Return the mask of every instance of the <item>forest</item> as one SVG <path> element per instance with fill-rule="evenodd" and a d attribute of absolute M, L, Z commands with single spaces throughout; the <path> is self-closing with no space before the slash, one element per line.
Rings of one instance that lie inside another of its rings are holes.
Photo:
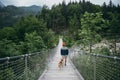
<path fill-rule="evenodd" d="M 2 8 L 2 2 L 0 5 L 0 17 L 1 15 L 0 20 L 0 27 L 11 26 L 17 22 L 22 16 L 26 16 L 32 14 L 32 15 L 36 15 L 41 9 L 43 7 L 34 5 L 26 7 L 22 6 L 23 7 L 17 7 L 13 5 L 4 6 L 4 4 Z"/>
<path fill-rule="evenodd" d="M 95 44 L 100 42 L 104 40 L 107 40 L 107 42 L 111 43 L 111 47 L 115 49 L 112 51 L 114 52 L 110 53 L 109 48 L 105 48 L 101 49 L 101 51 L 96 53 L 99 53 L 107 55 L 115 55 L 119 56 L 120 54 L 120 49 L 117 50 L 117 45 L 115 44 L 120 42 L 120 24 L 119 26 L 120 20 L 120 5 L 114 5 L 111 0 L 110 1 L 108 5 L 104 2 L 103 5 L 97 5 L 93 4 L 89 1 L 81 0 L 78 1 L 80 2 L 69 2 L 67 5 L 65 1 L 58 5 L 53 5 L 51 9 L 45 5 L 43 6 L 41 11 L 40 11 L 35 15 L 30 14 L 25 16 L 21 16 L 13 25 L 6 25 L 2 27 L 0 27 L 0 56 L 1 58 L 9 56 L 14 56 L 28 53 L 32 53 L 42 51 L 40 50 L 50 49 L 56 46 L 58 42 L 59 35 L 64 36 L 63 40 L 66 42 L 68 47 L 73 46 L 71 45 L 81 44 L 85 46 L 90 46 L 90 52 L 94 52 L 93 51 L 91 47 Z M 3 13 L 5 14 L 3 15 L 9 15 L 7 14 Z M 11 20 L 9 19 L 8 23 Z M 5 20 L 0 20 L 3 21 Z"/>

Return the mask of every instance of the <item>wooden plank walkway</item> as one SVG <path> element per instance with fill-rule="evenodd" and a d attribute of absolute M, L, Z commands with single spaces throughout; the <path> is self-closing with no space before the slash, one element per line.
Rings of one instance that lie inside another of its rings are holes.
<path fill-rule="evenodd" d="M 78 72 L 74 66 L 71 62 L 70 59 L 67 59 L 67 63 L 66 67 L 65 64 L 61 70 L 58 68 L 58 63 L 61 58 L 60 52 L 60 48 L 62 47 L 61 43 L 62 45 L 62 39 L 60 39 L 59 42 L 56 54 L 55 55 L 53 58 L 53 61 L 52 59 L 51 64 L 50 62 L 47 68 L 44 72 L 40 77 L 38 80 L 84 80 L 80 74 Z"/>

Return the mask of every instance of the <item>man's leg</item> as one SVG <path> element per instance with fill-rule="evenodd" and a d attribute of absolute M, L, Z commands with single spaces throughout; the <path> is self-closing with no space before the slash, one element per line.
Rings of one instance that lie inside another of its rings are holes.
<path fill-rule="evenodd" d="M 67 57 L 67 56 L 65 56 L 65 65 L 66 67 Z"/>

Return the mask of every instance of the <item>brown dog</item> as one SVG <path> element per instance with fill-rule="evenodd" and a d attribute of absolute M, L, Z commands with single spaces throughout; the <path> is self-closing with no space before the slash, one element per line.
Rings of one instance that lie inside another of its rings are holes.
<path fill-rule="evenodd" d="M 63 59 L 61 59 L 58 64 L 58 67 L 61 69 L 63 66 Z"/>

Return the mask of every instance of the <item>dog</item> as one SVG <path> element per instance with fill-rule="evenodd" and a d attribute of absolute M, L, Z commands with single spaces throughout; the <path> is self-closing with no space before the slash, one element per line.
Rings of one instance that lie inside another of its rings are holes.
<path fill-rule="evenodd" d="M 63 66 L 63 59 L 61 59 L 58 64 L 59 69 L 61 69 Z"/>

